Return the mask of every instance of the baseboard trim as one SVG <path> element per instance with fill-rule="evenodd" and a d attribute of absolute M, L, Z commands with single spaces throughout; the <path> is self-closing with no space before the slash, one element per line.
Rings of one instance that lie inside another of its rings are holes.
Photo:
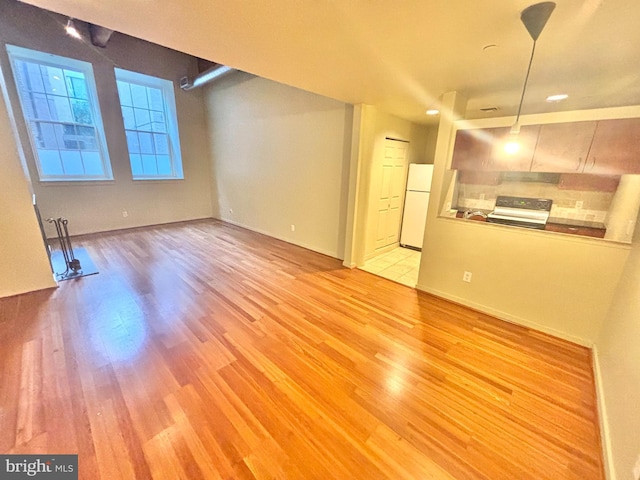
<path fill-rule="evenodd" d="M 52 292 L 58 288 L 59 288 L 59 283 L 54 279 L 55 284 L 51 286 L 40 287 L 33 290 L 20 291 L 16 292 L 4 293 L 0 294 L 0 299 L 6 299 L 34 293 L 37 292 L 51 291 Z"/>
<path fill-rule="evenodd" d="M 418 284 L 415 289 L 417 289 L 436 296 L 464 306 L 485 314 L 490 315 L 504 321 L 536 330 L 573 343 L 589 348 L 593 348 L 593 341 L 572 335 L 567 334 L 558 330 L 541 325 L 525 318 L 516 316 L 503 311 L 492 308 L 485 305 L 469 301 L 469 300 Z"/>
<path fill-rule="evenodd" d="M 616 480 L 613 464 L 611 441 L 604 391 L 600 361 L 597 345 L 594 344 L 592 348 L 592 359 L 598 416 L 600 431 L 600 436 L 603 455 L 604 469 L 606 480 Z"/>
<path fill-rule="evenodd" d="M 268 236 L 272 238 L 316 252 L 337 259 L 344 260 L 338 256 L 337 253 L 326 250 L 300 242 L 294 242 L 292 239 L 278 236 L 273 233 L 237 222 L 231 221 L 227 219 L 212 217 L 216 220 L 236 226 L 241 228 Z"/>
<path fill-rule="evenodd" d="M 210 220 L 218 220 L 217 218 L 211 217 L 196 217 L 198 218 L 193 218 L 181 220 L 176 220 L 159 223 L 139 225 L 103 230 L 80 233 L 74 233 L 70 235 L 72 239 L 90 238 L 95 235 L 124 232 L 167 226 L 192 223 Z M 59 241 L 59 237 L 55 236 L 47 237 L 47 241 Z"/>

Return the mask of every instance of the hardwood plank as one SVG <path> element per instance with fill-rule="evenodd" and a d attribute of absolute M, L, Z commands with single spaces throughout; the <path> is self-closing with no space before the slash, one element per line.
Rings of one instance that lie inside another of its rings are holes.
<path fill-rule="evenodd" d="M 344 269 L 338 260 L 218 221 L 206 220 L 84 236 L 73 242 L 87 249 L 102 273 L 62 283 L 59 288 L 0 300 L 0 453 L 79 453 L 81 479 L 131 478 L 240 479 L 503 479 L 604 480 L 590 350 L 580 346 L 497 319 L 358 270 Z"/>

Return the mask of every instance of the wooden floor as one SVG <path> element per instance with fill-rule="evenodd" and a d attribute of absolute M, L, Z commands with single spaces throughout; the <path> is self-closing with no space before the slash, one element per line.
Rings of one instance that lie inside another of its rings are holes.
<path fill-rule="evenodd" d="M 486 316 L 362 271 L 343 268 L 337 260 L 219 222 L 204 221 L 84 237 L 79 245 L 86 246 L 101 274 L 65 282 L 57 289 L 0 300 L 0 453 L 79 453 L 80 478 L 87 479 L 285 479 L 603 479 L 590 355 L 587 349 Z"/>

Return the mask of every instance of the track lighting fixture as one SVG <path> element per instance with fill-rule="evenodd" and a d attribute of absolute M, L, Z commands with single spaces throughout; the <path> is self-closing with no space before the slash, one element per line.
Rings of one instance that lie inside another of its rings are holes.
<path fill-rule="evenodd" d="M 76 28 L 73 19 L 69 18 L 65 27 L 65 30 L 67 34 L 77 39 L 81 39 L 81 36 L 79 32 Z"/>

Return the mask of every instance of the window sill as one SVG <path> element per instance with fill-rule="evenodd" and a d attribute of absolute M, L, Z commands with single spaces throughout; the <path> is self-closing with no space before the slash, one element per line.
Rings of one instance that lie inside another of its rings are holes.
<path fill-rule="evenodd" d="M 133 177 L 132 180 L 136 182 L 140 181 L 144 182 L 151 181 L 177 181 L 184 180 L 184 177 Z"/>
<path fill-rule="evenodd" d="M 41 179 L 37 182 L 42 186 L 76 186 L 89 185 L 93 186 L 98 185 L 110 185 L 115 183 L 115 179 L 49 179 L 43 180 Z"/>

